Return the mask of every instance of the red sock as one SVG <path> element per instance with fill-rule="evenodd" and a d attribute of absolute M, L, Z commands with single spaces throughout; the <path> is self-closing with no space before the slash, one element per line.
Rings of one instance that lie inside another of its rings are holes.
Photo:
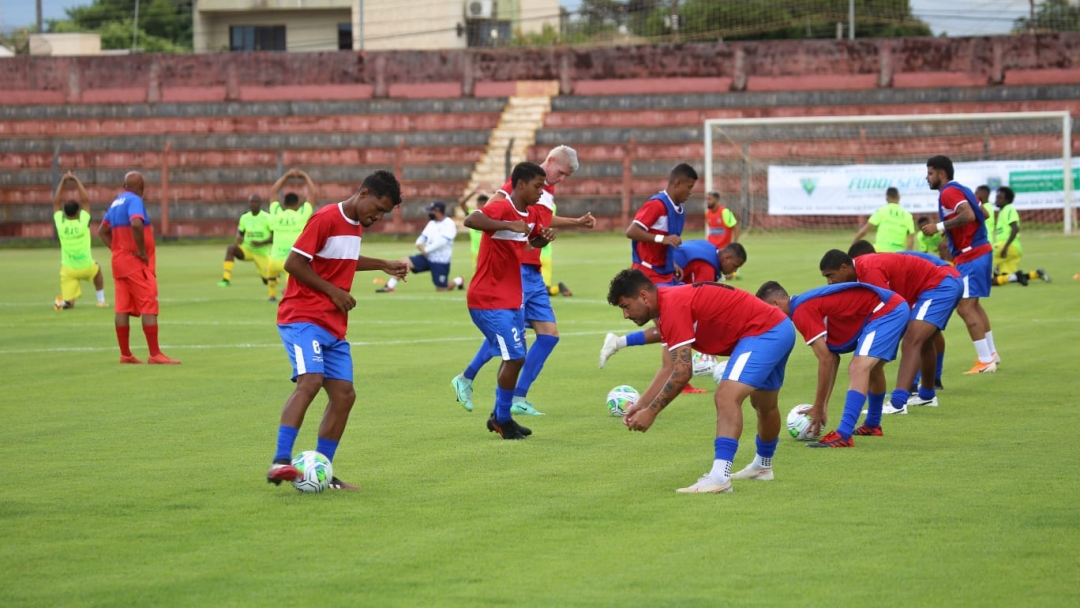
<path fill-rule="evenodd" d="M 132 356 L 129 343 L 130 326 L 116 326 L 117 339 L 122 356 Z"/>
<path fill-rule="evenodd" d="M 154 356 L 162 354 L 158 342 L 158 325 L 152 325 L 150 326 L 143 326 L 143 330 L 146 338 L 150 355 Z"/>

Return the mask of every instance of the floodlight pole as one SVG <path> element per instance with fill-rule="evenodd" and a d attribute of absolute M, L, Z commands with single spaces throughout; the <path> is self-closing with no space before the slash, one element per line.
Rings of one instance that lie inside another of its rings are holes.
<path fill-rule="evenodd" d="M 849 40 L 855 40 L 855 7 L 854 0 L 849 0 Z"/>
<path fill-rule="evenodd" d="M 138 28 L 139 14 L 139 0 L 135 0 L 134 16 L 133 35 L 131 50 L 134 52 L 136 48 Z"/>

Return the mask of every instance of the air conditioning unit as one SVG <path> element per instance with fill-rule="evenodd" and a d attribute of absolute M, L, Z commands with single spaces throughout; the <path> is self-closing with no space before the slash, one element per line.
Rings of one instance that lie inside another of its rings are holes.
<path fill-rule="evenodd" d="M 494 16 L 494 0 L 467 0 L 465 4 L 465 10 L 466 18 L 472 20 L 492 19 Z"/>

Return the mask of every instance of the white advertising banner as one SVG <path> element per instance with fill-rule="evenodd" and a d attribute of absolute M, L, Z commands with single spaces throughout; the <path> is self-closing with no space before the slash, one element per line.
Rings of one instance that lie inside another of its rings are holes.
<path fill-rule="evenodd" d="M 938 192 L 930 189 L 926 181 L 926 165 L 918 163 L 887 165 L 799 166 L 770 165 L 768 172 L 769 215 L 869 215 L 885 203 L 885 190 L 893 186 L 899 190 L 902 207 L 913 213 L 936 213 Z M 1044 160 L 1014 160 L 967 162 L 955 163 L 955 180 L 973 190 L 980 185 L 987 185 L 993 190 L 1005 184 L 1017 192 L 1013 205 L 1018 209 L 1060 209 L 1064 206 L 1063 172 L 1062 159 Z M 1080 190 L 1080 159 L 1073 159 L 1073 202 Z"/>

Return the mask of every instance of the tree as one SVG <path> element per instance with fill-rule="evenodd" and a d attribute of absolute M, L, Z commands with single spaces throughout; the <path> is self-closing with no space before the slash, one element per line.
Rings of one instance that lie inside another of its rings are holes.
<path fill-rule="evenodd" d="M 1046 0 L 1035 9 L 1034 18 L 1028 17 L 1017 19 L 1013 28 L 1013 33 L 1051 32 L 1070 31 L 1080 31 L 1080 5 L 1074 5 L 1067 0 Z"/>
<path fill-rule="evenodd" d="M 192 0 L 139 0 L 139 11 L 137 48 L 144 51 L 174 53 L 191 51 L 192 45 Z M 49 32 L 91 32 L 101 34 L 103 49 L 131 49 L 136 0 L 92 0 L 91 5 L 66 8 L 67 20 L 49 20 Z"/>

